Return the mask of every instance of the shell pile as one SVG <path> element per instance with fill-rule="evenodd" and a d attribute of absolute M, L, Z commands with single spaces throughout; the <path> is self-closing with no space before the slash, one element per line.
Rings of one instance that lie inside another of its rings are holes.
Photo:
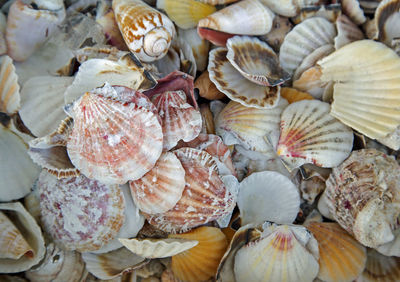
<path fill-rule="evenodd" d="M 400 0 L 365 1 L 361 0 L 66 0 L 4 0 L 0 5 L 0 281 L 169 281 L 192 282 L 210 281 L 231 282 L 254 281 L 400 281 Z"/>

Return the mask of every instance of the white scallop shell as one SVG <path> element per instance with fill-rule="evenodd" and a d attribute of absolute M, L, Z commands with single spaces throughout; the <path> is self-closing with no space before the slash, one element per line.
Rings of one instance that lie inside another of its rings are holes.
<path fill-rule="evenodd" d="M 15 71 L 15 68 L 12 60 L 9 56 L 5 55 L 0 58 L 0 112 L 4 112 L 10 115 L 15 113 L 19 110 L 20 106 L 20 88 L 18 82 L 18 77 Z"/>

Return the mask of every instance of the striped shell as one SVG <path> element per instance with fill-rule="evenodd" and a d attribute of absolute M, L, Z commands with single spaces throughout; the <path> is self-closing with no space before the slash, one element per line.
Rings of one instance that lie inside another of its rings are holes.
<path fill-rule="evenodd" d="M 375 12 L 375 18 L 374 20 L 376 25 L 377 33 L 377 39 L 385 44 L 391 48 L 393 39 L 400 37 L 400 32 L 395 28 L 399 23 L 400 19 L 399 15 L 400 3 L 398 0 L 388 0 L 384 1 L 381 1 L 377 8 Z"/>
<path fill-rule="evenodd" d="M 18 77 L 15 71 L 15 68 L 12 60 L 9 56 L 5 55 L 0 58 L 0 112 L 6 113 L 10 115 L 15 113 L 19 110 L 20 106 L 20 88 L 18 82 Z"/>
<path fill-rule="evenodd" d="M 374 282 L 378 281 L 381 282 L 385 282 L 400 281 L 400 257 L 392 257 L 384 256 L 380 254 L 376 251 L 372 249 L 368 249 L 367 254 L 367 259 L 366 266 L 362 274 L 355 280 L 358 282 Z"/>

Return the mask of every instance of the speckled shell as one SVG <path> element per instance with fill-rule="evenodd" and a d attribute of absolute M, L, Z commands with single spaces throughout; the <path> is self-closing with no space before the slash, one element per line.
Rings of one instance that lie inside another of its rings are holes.
<path fill-rule="evenodd" d="M 360 242 L 364 245 L 370 247 L 376 247 L 394 240 L 394 230 L 399 228 L 398 223 L 398 218 L 400 214 L 400 167 L 395 160 L 381 152 L 374 149 L 362 149 L 364 150 L 354 151 L 349 158 L 336 168 L 334 168 L 329 178 L 326 182 L 327 186 L 324 194 L 329 211 L 337 222 Z"/>
<path fill-rule="evenodd" d="M 88 251 L 93 251 L 99 249 L 115 237 L 123 224 L 125 216 L 124 217 L 125 201 L 122 192 L 118 185 L 105 185 L 95 180 L 91 180 L 83 176 L 72 178 L 59 180 L 54 176 L 42 170 L 39 180 L 38 185 L 40 196 L 40 203 L 43 226 L 46 231 L 50 234 L 58 245 L 67 250 L 76 250 L 81 252 Z"/>
<path fill-rule="evenodd" d="M 20 88 L 18 82 L 18 77 L 15 71 L 15 68 L 12 60 L 9 56 L 5 55 L 0 58 L 0 112 L 6 113 L 10 115 L 15 113 L 19 110 L 20 106 Z"/>
<path fill-rule="evenodd" d="M 112 4 L 118 26 L 129 49 L 142 61 L 147 62 L 151 62 L 161 58 L 166 55 L 167 51 L 176 32 L 173 24 L 169 18 L 146 4 L 140 0 L 114 0 Z"/>
<path fill-rule="evenodd" d="M 67 143 L 68 154 L 73 164 L 87 177 L 96 179 L 107 184 L 123 184 L 130 180 L 135 180 L 140 178 L 152 168 L 161 154 L 163 137 L 158 115 L 153 112 L 155 108 L 145 96 L 128 88 L 108 85 L 86 93 L 69 108 L 70 113 L 74 120 L 74 125 Z"/>
<path fill-rule="evenodd" d="M 384 256 L 372 249 L 368 249 L 367 254 L 367 259 L 366 266 L 363 272 L 356 280 L 358 282 L 391 282 L 400 280 L 400 257 L 392 257 Z"/>
<path fill-rule="evenodd" d="M 375 12 L 375 18 L 374 18 L 376 26 L 377 32 L 377 39 L 385 44 L 390 47 L 392 46 L 392 39 L 400 37 L 400 32 L 396 27 L 399 25 L 400 21 L 399 8 L 400 10 L 400 1 L 396 0 L 384 0 L 386 1 L 381 1 Z"/>

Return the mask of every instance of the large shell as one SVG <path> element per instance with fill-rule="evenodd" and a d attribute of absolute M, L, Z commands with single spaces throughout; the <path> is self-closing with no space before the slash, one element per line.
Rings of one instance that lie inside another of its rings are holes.
<path fill-rule="evenodd" d="M 281 119 L 281 133 L 277 149 L 278 154 L 292 169 L 300 166 L 306 163 L 312 163 L 318 166 L 327 167 L 334 167 L 338 165 L 349 156 L 353 146 L 353 134 L 352 130 L 334 118 L 329 113 L 330 108 L 329 104 L 315 100 L 305 100 L 291 104 L 283 111 Z"/>
<path fill-rule="evenodd" d="M 105 183 L 123 184 L 130 180 L 135 180 L 140 178 L 154 166 L 162 151 L 162 129 L 150 102 L 145 96 L 125 87 L 112 87 L 107 85 L 102 88 L 87 93 L 74 103 L 71 109 L 71 114 L 74 119 L 74 126 L 67 143 L 68 154 L 73 164 L 85 175 L 90 178 L 94 178 Z"/>
<path fill-rule="evenodd" d="M 383 153 L 374 149 L 365 149 L 367 150 L 354 151 L 349 158 L 338 167 L 333 169 L 332 173 L 326 183 L 327 185 L 324 195 L 330 212 L 338 223 L 364 245 L 370 247 L 376 247 L 394 240 L 394 230 L 398 229 L 398 218 L 400 214 L 400 178 L 398 172 L 400 168 L 396 161 Z"/>
<path fill-rule="evenodd" d="M 361 40 L 349 44 L 336 51 L 318 62 L 322 69 L 322 75 L 320 79 L 324 82 L 334 81 L 333 104 L 332 102 L 331 114 L 347 125 L 367 136 L 374 139 L 383 137 L 394 131 L 400 123 L 400 97 L 396 89 L 400 88 L 400 58 L 395 52 L 383 44 L 369 40 Z M 351 60 L 351 66 L 347 63 Z"/>
<path fill-rule="evenodd" d="M 392 39 L 400 37 L 400 31 L 394 26 L 398 26 L 400 20 L 400 16 L 399 12 L 400 8 L 400 1 L 396 0 L 388 0 L 384 1 L 381 1 L 375 12 L 375 19 L 376 27 L 378 32 L 377 39 L 385 44 L 390 47 L 392 46 Z"/>
<path fill-rule="evenodd" d="M 19 110 L 20 106 L 20 88 L 18 82 L 18 77 L 15 72 L 15 68 L 13 64 L 12 60 L 9 56 L 5 55 L 0 58 L 0 112 L 4 112 L 10 115 L 15 113 Z"/>
<path fill-rule="evenodd" d="M 319 47 L 329 44 L 333 44 L 336 33 L 335 26 L 326 19 L 318 17 L 314 17 L 306 20 L 294 27 L 286 36 L 281 46 L 279 57 L 281 66 L 291 74 L 296 70 L 306 56 L 310 54 Z"/>
<path fill-rule="evenodd" d="M 235 69 L 230 63 L 226 56 L 228 52 L 226 48 L 219 48 L 211 51 L 209 57 L 209 61 L 208 70 L 211 80 L 219 90 L 231 99 L 248 107 L 263 108 L 272 108 L 276 106 L 279 100 L 280 94 L 280 86 L 270 87 L 262 86 L 252 82 L 242 76 L 240 72 Z"/>
<path fill-rule="evenodd" d="M 44 171 L 40 175 L 38 184 L 40 196 L 40 201 L 42 220 L 44 228 L 53 238 L 55 242 L 67 250 L 90 251 L 97 250 L 110 241 L 115 238 L 124 221 L 124 217 L 125 201 L 122 192 L 118 185 L 105 185 L 95 180 L 91 180 L 83 176 L 67 179 L 59 180 L 54 176 Z"/>
<path fill-rule="evenodd" d="M 366 266 L 363 272 L 360 277 L 355 280 L 358 282 L 377 282 L 375 281 L 386 282 L 399 281 L 400 277 L 400 257 L 392 257 L 384 256 L 372 249 L 367 250 L 367 259 Z"/>
<path fill-rule="evenodd" d="M 114 0 L 112 4 L 118 26 L 128 47 L 133 53 L 137 55 L 140 60 L 146 62 L 151 62 L 161 58 L 166 55 L 172 40 L 175 34 L 175 29 L 173 23 L 166 16 L 142 2 L 141 0 Z"/>
<path fill-rule="evenodd" d="M 363 271 L 367 259 L 366 248 L 360 244 L 336 223 L 318 222 L 311 222 L 305 226 L 314 236 L 318 243 L 319 255 L 319 268 L 318 278 L 324 281 L 352 281 L 358 277 Z"/>
<path fill-rule="evenodd" d="M 129 183 L 133 199 L 140 210 L 147 213 L 152 214 L 165 212 L 173 208 L 182 196 L 183 191 L 185 187 L 185 172 L 179 160 L 173 153 L 165 152 L 160 157 L 152 170 L 151 170 L 141 178 L 135 181 L 130 181 Z"/>

